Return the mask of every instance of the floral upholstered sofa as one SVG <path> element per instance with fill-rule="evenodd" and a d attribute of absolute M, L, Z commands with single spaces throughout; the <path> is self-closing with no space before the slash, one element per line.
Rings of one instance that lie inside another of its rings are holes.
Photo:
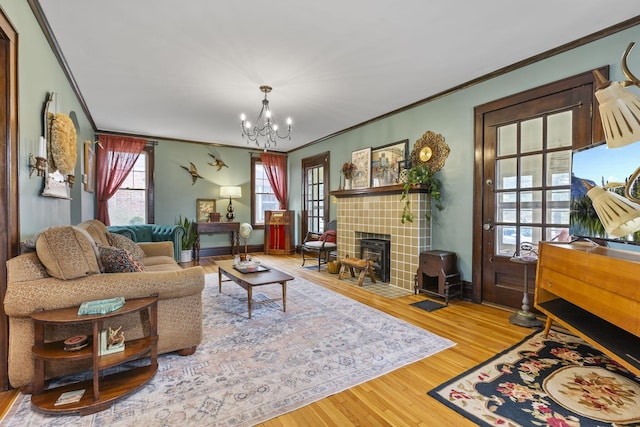
<path fill-rule="evenodd" d="M 184 355 L 192 354 L 202 340 L 202 291 L 204 287 L 204 272 L 200 266 L 182 268 L 173 260 L 173 242 L 136 243 L 108 232 L 104 224 L 96 220 L 88 220 L 76 226 L 52 227 L 40 233 L 36 243 L 36 251 L 20 255 L 7 261 L 7 290 L 4 302 L 4 308 L 9 321 L 9 338 L 8 371 L 11 385 L 26 392 L 31 390 L 34 371 L 34 364 L 31 349 L 34 343 L 34 326 L 30 314 L 36 311 L 79 306 L 82 302 L 116 297 L 129 299 L 158 294 L 158 353 L 177 352 Z M 147 334 L 149 329 L 148 317 L 135 313 L 117 318 L 118 325 L 104 326 L 123 326 L 125 339 L 134 339 Z M 78 335 L 91 335 L 90 324 L 51 327 L 45 330 L 45 341 L 55 341 Z M 90 368 L 90 364 L 46 362 L 45 378 L 52 378 Z"/>

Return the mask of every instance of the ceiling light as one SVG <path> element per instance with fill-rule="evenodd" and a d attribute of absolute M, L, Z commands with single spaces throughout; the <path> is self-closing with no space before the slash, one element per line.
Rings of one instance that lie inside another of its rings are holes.
<path fill-rule="evenodd" d="M 262 145 L 265 152 L 270 148 L 277 146 L 277 139 L 291 139 L 292 122 L 290 117 L 287 120 L 287 133 L 281 136 L 278 132 L 278 125 L 274 116 L 269 107 L 269 102 L 267 97 L 268 93 L 272 91 L 272 87 L 267 85 L 260 86 L 260 91 L 264 93 L 264 98 L 262 102 L 262 107 L 253 127 L 250 122 L 246 120 L 245 114 L 241 115 L 242 138 L 247 137 L 247 143 L 251 142 L 255 142 L 256 146 L 260 147 Z"/>

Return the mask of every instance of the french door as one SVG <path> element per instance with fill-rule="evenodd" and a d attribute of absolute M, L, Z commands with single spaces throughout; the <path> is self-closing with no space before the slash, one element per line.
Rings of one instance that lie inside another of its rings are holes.
<path fill-rule="evenodd" d="M 327 152 L 308 158 L 302 159 L 302 170 L 303 206 L 301 230 L 302 235 L 301 242 L 308 231 L 319 232 L 323 232 L 329 220 L 329 162 L 330 156 L 329 152 Z"/>
<path fill-rule="evenodd" d="M 535 265 L 524 265 L 509 260 L 525 243 L 536 249 L 540 241 L 556 240 L 562 231 L 568 232 L 571 183 L 571 164 L 572 150 L 591 143 L 594 128 L 592 118 L 594 93 L 591 72 L 526 93 L 515 95 L 512 103 L 505 99 L 499 101 L 498 108 L 488 109 L 484 106 L 476 108 L 476 133 L 480 132 L 481 159 L 476 158 L 476 168 L 481 167 L 481 172 L 476 171 L 476 192 L 474 203 L 480 213 L 480 221 L 474 220 L 474 239 L 482 240 L 480 245 L 474 245 L 474 257 L 479 263 L 474 262 L 474 284 L 477 276 L 481 285 L 479 289 L 474 289 L 475 299 L 517 309 L 522 305 L 525 271 L 527 267 L 529 301 L 533 300 L 535 280 Z"/>

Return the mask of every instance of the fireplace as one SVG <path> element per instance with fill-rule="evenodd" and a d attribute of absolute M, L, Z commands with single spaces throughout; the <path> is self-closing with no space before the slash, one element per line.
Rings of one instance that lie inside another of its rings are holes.
<path fill-rule="evenodd" d="M 400 184 L 393 186 L 374 187 L 364 189 L 331 191 L 336 198 L 337 207 L 338 258 L 360 256 L 360 239 L 371 238 L 387 239 L 392 243 L 390 253 L 390 272 L 389 285 L 414 291 L 414 281 L 420 253 L 431 249 L 431 225 L 426 213 L 430 211 L 431 199 L 427 189 L 419 186 L 411 190 L 408 197 L 414 210 L 414 222 L 402 224 L 400 220 L 404 204 L 399 201 L 404 187 Z"/>
<path fill-rule="evenodd" d="M 382 282 L 387 283 L 390 281 L 390 240 L 373 238 L 364 238 L 360 240 L 360 259 L 369 259 L 373 261 L 375 274 Z"/>

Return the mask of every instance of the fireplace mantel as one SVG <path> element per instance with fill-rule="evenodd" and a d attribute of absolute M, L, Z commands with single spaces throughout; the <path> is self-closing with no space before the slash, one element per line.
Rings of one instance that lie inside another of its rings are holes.
<path fill-rule="evenodd" d="M 402 194 L 404 188 L 404 184 L 398 184 L 392 185 L 385 186 L 364 188 L 347 190 L 339 190 L 331 191 L 329 194 L 338 198 L 364 196 L 377 196 L 393 194 Z M 422 184 L 416 184 L 408 191 L 411 193 L 429 193 L 429 186 Z"/>

